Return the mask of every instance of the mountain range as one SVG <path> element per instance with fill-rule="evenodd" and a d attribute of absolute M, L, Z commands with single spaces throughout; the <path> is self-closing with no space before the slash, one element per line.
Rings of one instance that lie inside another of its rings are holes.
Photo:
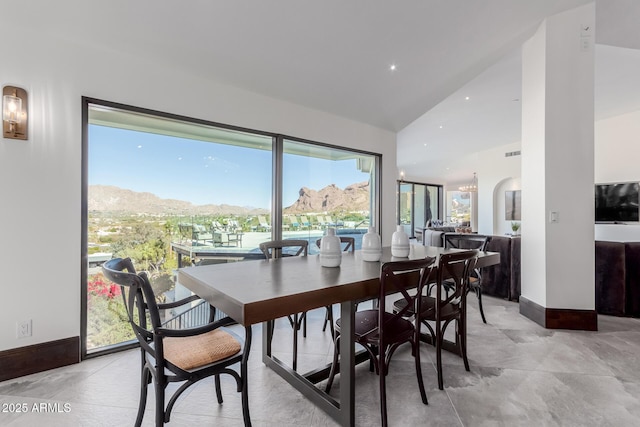
<path fill-rule="evenodd" d="M 141 213 L 156 215 L 257 215 L 270 213 L 267 209 L 243 206 L 220 204 L 195 205 L 187 201 L 172 199 L 164 199 L 148 192 L 138 192 L 113 186 L 97 185 L 90 185 L 88 193 L 88 211 L 95 212 Z M 313 212 L 332 212 L 337 210 L 354 211 L 369 210 L 369 186 L 368 181 L 348 186 L 343 190 L 332 184 L 318 191 L 304 187 L 299 190 L 299 196 L 296 202 L 284 209 L 284 213 L 291 214 Z"/>

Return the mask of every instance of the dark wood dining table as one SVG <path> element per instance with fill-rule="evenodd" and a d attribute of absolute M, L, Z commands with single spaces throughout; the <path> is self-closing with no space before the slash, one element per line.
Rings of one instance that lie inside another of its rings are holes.
<path fill-rule="evenodd" d="M 271 261 L 260 260 L 182 268 L 178 270 L 178 282 L 244 326 L 263 323 L 262 361 L 343 426 L 353 426 L 355 419 L 355 368 L 356 360 L 353 329 L 356 302 L 378 297 L 381 266 L 388 261 L 407 259 L 392 257 L 390 248 L 384 247 L 380 262 L 367 262 L 362 260 L 360 251 L 343 254 L 341 265 L 335 268 L 321 267 L 318 255 L 302 257 L 285 257 Z M 305 374 L 300 374 L 272 355 L 271 344 L 268 339 L 269 321 L 289 315 L 327 306 L 338 302 L 341 307 L 341 336 L 351 339 L 340 339 L 340 383 L 339 400 L 329 395 L 315 385 L 328 377 L 328 366 Z M 443 253 L 460 250 L 415 245 L 409 258 L 432 256 L 436 257 Z M 500 262 L 500 254 L 492 252 L 479 252 L 478 267 L 494 265 Z"/>

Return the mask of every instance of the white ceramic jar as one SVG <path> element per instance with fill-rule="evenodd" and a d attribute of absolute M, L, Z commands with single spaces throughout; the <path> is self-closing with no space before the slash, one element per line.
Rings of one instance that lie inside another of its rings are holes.
<path fill-rule="evenodd" d="M 341 265 L 342 249 L 340 239 L 336 234 L 335 228 L 327 228 L 327 234 L 321 239 L 320 252 L 320 265 L 326 267 L 337 267 Z"/>
<path fill-rule="evenodd" d="M 375 227 L 369 227 L 367 233 L 363 235 L 361 251 L 362 258 L 364 261 L 375 262 L 379 261 L 381 257 L 382 251 L 381 238 L 375 231 Z"/>
<path fill-rule="evenodd" d="M 396 231 L 392 235 L 391 248 L 391 252 L 392 256 L 401 258 L 405 258 L 409 256 L 410 248 L 409 239 L 407 234 L 406 234 L 402 225 L 398 225 Z"/>

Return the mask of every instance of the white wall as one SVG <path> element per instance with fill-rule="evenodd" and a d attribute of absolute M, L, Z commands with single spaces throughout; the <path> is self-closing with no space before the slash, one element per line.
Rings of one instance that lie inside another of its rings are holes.
<path fill-rule="evenodd" d="M 636 181 L 640 181 L 640 110 L 626 114 L 600 120 L 595 123 L 595 156 L 594 175 L 596 183 L 602 183 Z"/>
<path fill-rule="evenodd" d="M 523 46 L 522 141 L 523 164 L 522 171 L 523 211 L 522 252 L 522 296 L 544 307 L 591 310 L 595 309 L 593 232 L 594 216 L 593 182 L 594 175 L 594 34 L 589 34 L 586 41 L 580 27 L 593 28 L 595 17 L 595 4 L 589 4 L 553 16 L 545 20 L 537 33 Z M 559 214 L 558 220 L 553 222 L 549 219 L 551 211 Z M 566 249 L 567 242 L 571 242 L 571 251 Z"/>
<path fill-rule="evenodd" d="M 504 219 L 505 191 L 520 189 L 521 164 L 521 156 L 505 157 L 505 153 L 520 150 L 520 142 L 498 147 L 478 153 L 478 200 L 478 233 L 483 234 L 490 234 L 502 235 L 511 231 L 510 222 Z M 509 182 L 509 186 L 505 186 L 505 181 Z"/>
<path fill-rule="evenodd" d="M 594 177 L 596 183 L 640 181 L 640 110 L 622 115 L 596 121 L 594 135 Z M 500 235 L 511 232 L 510 221 L 504 220 L 504 191 L 521 189 L 521 162 L 523 156 L 505 157 L 504 153 L 522 149 L 519 142 L 472 154 L 478 171 L 479 191 L 479 233 Z M 640 241 L 640 224 L 615 225 L 605 224 L 595 224 L 595 240 L 626 241 Z M 447 188 L 456 189 L 459 183 L 448 183 Z M 526 203 L 527 193 L 523 192 L 523 203 Z M 419 181 L 421 177 L 412 177 Z M 527 224 L 522 223 L 523 230 Z"/>
<path fill-rule="evenodd" d="M 506 220 L 506 205 L 505 201 L 506 197 L 505 192 L 510 191 L 521 190 L 521 181 L 520 177 L 514 178 L 509 177 L 501 181 L 496 185 L 493 196 L 493 207 L 494 217 L 493 226 L 494 234 L 498 235 L 513 234 L 512 223 L 519 223 L 521 227 L 518 231 L 520 233 L 522 229 L 522 220 Z"/>
<path fill-rule="evenodd" d="M 0 351 L 80 335 L 81 245 L 81 97 L 86 96 L 239 126 L 289 135 L 383 154 L 382 177 L 382 241 L 390 241 L 395 219 L 396 135 L 367 125 L 189 75 L 179 69 L 146 62 L 139 58 L 80 44 L 82 41 L 53 40 L 52 35 L 21 31 L 20 49 L 12 49 L 11 59 L 5 58 L 0 64 L 0 84 L 21 86 L 29 92 L 30 134 L 28 141 L 0 139 L 0 262 L 2 297 L 0 312 Z M 2 40 L 13 40 L 14 17 L 5 12 L 0 17 L 0 36 Z M 15 323 L 24 319 L 33 319 L 33 338 L 15 339 Z"/>

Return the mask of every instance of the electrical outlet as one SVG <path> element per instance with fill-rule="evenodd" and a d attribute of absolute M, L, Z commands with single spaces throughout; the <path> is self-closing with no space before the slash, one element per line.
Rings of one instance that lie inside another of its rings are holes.
<path fill-rule="evenodd" d="M 16 323 L 16 334 L 17 338 L 24 338 L 32 336 L 32 320 L 30 319 L 28 320 L 20 321 Z"/>

